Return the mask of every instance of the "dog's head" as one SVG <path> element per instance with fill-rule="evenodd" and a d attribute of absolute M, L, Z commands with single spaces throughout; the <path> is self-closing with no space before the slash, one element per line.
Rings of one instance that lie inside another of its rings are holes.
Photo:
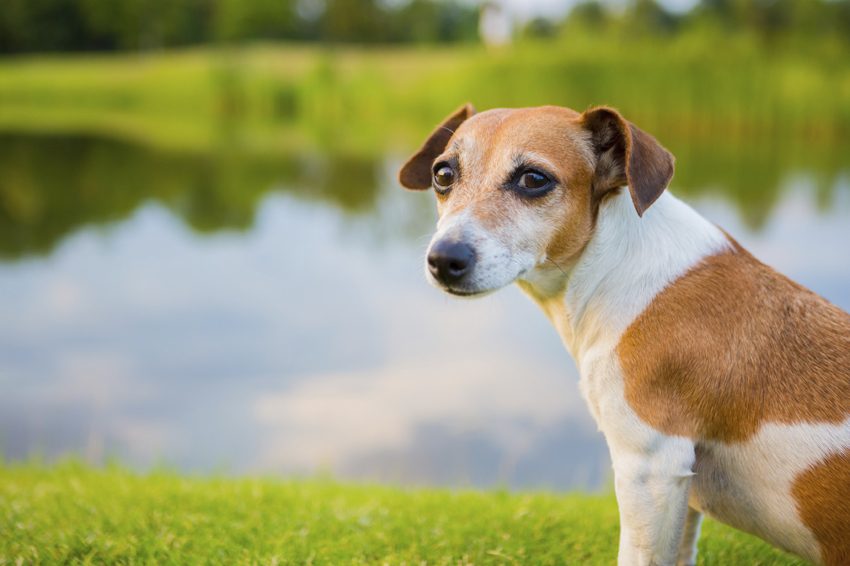
<path fill-rule="evenodd" d="M 405 188 L 423 190 L 434 187 L 440 222 L 427 252 L 427 275 L 430 281 L 451 294 L 468 296 L 484 294 L 510 284 L 540 268 L 563 268 L 573 265 L 592 236 L 601 201 L 626 185 L 639 216 L 661 195 L 673 175 L 673 158 L 654 138 L 624 119 L 617 111 L 604 107 L 593 108 L 581 114 L 561 107 L 495 109 L 476 114 L 469 103 L 448 116 L 401 169 L 398 177 Z"/>

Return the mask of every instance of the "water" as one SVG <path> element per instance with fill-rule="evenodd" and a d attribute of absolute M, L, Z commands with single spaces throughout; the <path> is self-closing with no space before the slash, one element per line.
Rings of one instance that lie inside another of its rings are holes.
<path fill-rule="evenodd" d="M 327 472 L 338 478 L 422 485 L 477 486 L 504 485 L 513 488 L 600 489 L 611 482 L 607 450 L 579 395 L 575 366 L 542 313 L 514 287 L 478 301 L 453 300 L 425 284 L 421 259 L 435 218 L 431 194 L 404 192 L 393 180 L 401 154 L 371 160 L 337 156 L 251 156 L 228 151 L 215 155 L 173 154 L 97 137 L 53 137 L 6 134 L 0 140 L 0 448 L 7 459 L 76 455 L 96 463 L 112 458 L 138 469 L 164 464 L 184 471 L 297 475 Z M 714 154 L 692 151 L 679 156 L 678 192 L 767 263 L 850 310 L 850 161 L 845 148 L 766 152 L 763 146 Z"/>

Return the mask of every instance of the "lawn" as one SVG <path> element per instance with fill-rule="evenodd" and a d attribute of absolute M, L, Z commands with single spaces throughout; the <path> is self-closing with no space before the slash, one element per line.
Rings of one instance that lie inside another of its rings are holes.
<path fill-rule="evenodd" d="M 0 564 L 65 563 L 186 564 L 614 564 L 618 529 L 616 505 L 613 496 L 399 488 L 341 484 L 324 479 L 290 480 L 258 478 L 188 477 L 161 471 L 138 475 L 116 466 L 98 470 L 75 462 L 53 466 L 4 464 L 0 470 Z M 707 520 L 700 544 L 701 564 L 800 564 L 756 539 Z"/>
<path fill-rule="evenodd" d="M 277 154 L 300 148 L 370 155 L 400 147 L 411 148 L 449 111 L 469 99 L 480 108 L 558 104 L 582 110 L 593 103 L 618 106 L 628 117 L 667 141 L 682 140 L 679 146 L 718 137 L 731 145 L 765 143 L 778 137 L 806 139 L 806 143 L 827 146 L 845 139 L 850 127 L 850 65 L 843 47 L 815 42 L 806 53 L 791 47 L 780 49 L 742 40 L 696 36 L 661 41 L 648 39 L 637 41 L 570 34 L 564 38 L 518 45 L 510 49 L 489 50 L 480 46 L 367 48 L 348 46 L 325 47 L 284 44 L 261 44 L 108 55 L 32 56 L 0 59 L 0 130 L 100 133 L 138 141 L 163 149 L 194 152 L 237 147 L 244 151 Z"/>

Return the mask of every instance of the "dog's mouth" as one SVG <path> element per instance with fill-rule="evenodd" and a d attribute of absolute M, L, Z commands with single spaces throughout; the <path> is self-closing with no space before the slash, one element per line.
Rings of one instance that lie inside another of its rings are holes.
<path fill-rule="evenodd" d="M 441 285 L 440 288 L 447 293 L 457 297 L 468 298 L 472 298 L 481 297 L 486 295 L 492 292 L 494 290 L 474 290 L 458 289 Z"/>
<path fill-rule="evenodd" d="M 446 283 L 428 275 L 427 278 L 430 283 L 441 291 L 458 298 L 473 299 L 483 297 L 501 289 L 504 285 L 480 288 L 469 284 L 471 282 Z"/>
<path fill-rule="evenodd" d="M 431 285 L 446 293 L 455 297 L 467 299 L 473 299 L 483 297 L 493 293 L 507 286 L 521 278 L 527 273 L 528 269 L 523 269 L 507 280 L 485 281 L 472 277 L 459 281 L 445 281 L 435 277 L 426 269 L 426 278 Z"/>

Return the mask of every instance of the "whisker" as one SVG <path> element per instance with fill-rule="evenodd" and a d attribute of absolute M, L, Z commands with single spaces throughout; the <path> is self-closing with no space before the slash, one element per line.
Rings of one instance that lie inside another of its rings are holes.
<path fill-rule="evenodd" d="M 558 263 L 551 259 L 552 258 L 547 257 L 546 260 L 550 262 L 554 265 L 559 269 L 563 275 L 567 276 L 566 272 Z"/>

